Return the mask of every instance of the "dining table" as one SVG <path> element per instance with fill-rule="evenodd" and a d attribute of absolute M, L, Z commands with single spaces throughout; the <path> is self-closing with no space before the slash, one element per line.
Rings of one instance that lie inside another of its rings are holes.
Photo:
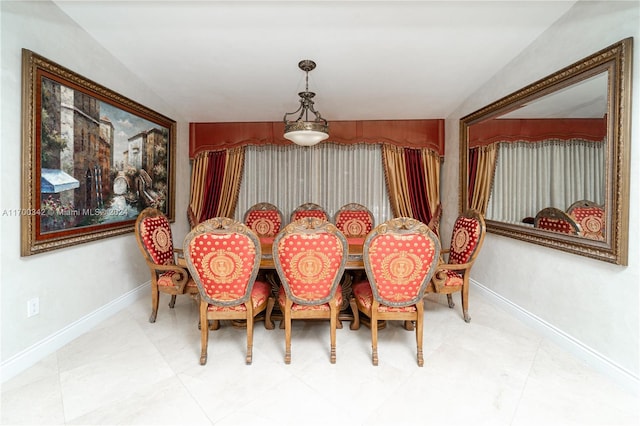
<path fill-rule="evenodd" d="M 347 261 L 345 266 L 345 270 L 364 270 L 363 251 L 364 238 L 347 238 L 348 246 L 348 250 Z M 272 251 L 273 243 L 274 238 L 260 238 L 261 248 L 261 254 L 260 269 L 265 270 L 274 270 L 276 269 Z"/>

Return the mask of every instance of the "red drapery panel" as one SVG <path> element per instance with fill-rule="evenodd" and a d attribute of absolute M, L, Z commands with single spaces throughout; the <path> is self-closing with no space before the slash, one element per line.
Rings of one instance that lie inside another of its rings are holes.
<path fill-rule="evenodd" d="M 549 139 L 567 140 L 572 139 L 582 139 L 592 141 L 603 141 L 606 135 L 607 127 L 607 118 L 593 119 L 495 119 L 469 126 L 469 148 L 488 145 L 495 142 L 529 141 L 534 142 Z"/>
<path fill-rule="evenodd" d="M 422 156 L 420 150 L 410 149 L 404 149 L 405 163 L 410 200 L 414 218 L 419 220 L 425 223 L 429 223 L 431 219 L 431 214 L 429 210 L 429 203 L 424 171 L 425 167 L 422 163 Z"/>
<path fill-rule="evenodd" d="M 225 172 L 226 160 L 226 155 L 225 151 L 213 151 L 206 154 L 210 157 L 209 166 L 207 170 L 206 185 L 204 193 L 204 206 L 199 221 L 200 222 L 216 216 L 220 199 L 221 190 Z"/>
<path fill-rule="evenodd" d="M 426 119 L 424 120 L 381 120 L 359 121 L 331 121 L 328 141 L 341 144 L 372 143 L 387 143 L 409 148 L 428 148 L 444 157 L 444 119 Z M 246 145 L 259 145 L 266 144 L 287 145 L 293 143 L 283 138 L 284 128 L 283 122 L 238 122 L 216 123 L 190 123 L 190 131 L 189 152 L 190 158 L 203 151 L 226 149 Z"/>

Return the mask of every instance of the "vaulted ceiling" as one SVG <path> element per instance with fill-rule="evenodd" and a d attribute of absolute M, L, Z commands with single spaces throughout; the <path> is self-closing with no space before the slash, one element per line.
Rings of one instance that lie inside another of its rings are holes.
<path fill-rule="evenodd" d="M 282 1 L 54 1 L 59 7 L 120 61 L 191 122 L 258 121 L 277 121 L 298 107 L 298 92 L 304 89 L 304 72 L 297 67 L 301 59 L 313 59 L 318 67 L 309 74 L 309 90 L 316 92 L 316 108 L 329 120 L 446 118 L 454 109 L 572 7 L 575 1 Z"/>

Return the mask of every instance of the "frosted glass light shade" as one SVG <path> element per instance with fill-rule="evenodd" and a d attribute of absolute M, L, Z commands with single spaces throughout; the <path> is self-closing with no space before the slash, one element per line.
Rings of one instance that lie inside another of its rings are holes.
<path fill-rule="evenodd" d="M 327 139 L 329 136 L 327 133 L 319 131 L 311 130 L 294 130 L 284 133 L 284 137 L 289 140 L 298 145 L 305 146 L 312 146 L 317 144 L 322 141 Z"/>

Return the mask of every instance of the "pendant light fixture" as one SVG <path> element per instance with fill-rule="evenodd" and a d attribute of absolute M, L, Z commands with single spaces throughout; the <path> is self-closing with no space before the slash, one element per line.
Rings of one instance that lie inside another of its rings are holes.
<path fill-rule="evenodd" d="M 305 91 L 297 94 L 300 96 L 300 105 L 298 109 L 291 113 L 285 113 L 284 118 L 285 129 L 284 130 L 284 137 L 298 145 L 305 146 L 313 146 L 329 137 L 328 132 L 329 128 L 327 120 L 323 118 L 319 112 L 315 110 L 313 99 L 316 93 L 308 91 L 308 73 L 317 67 L 313 60 L 303 60 L 299 62 L 298 67 L 306 73 L 306 82 Z M 296 120 L 288 120 L 286 116 L 298 114 Z M 309 121 L 309 113 L 312 113 L 315 118 Z"/>

